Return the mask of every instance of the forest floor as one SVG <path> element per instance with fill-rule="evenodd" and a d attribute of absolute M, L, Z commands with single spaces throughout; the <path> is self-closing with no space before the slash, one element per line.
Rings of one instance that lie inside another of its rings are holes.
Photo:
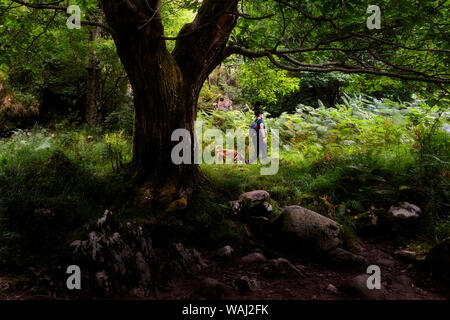
<path fill-rule="evenodd" d="M 203 299 L 197 294 L 200 279 L 208 277 L 213 278 L 231 286 L 235 280 L 242 276 L 257 279 L 258 289 L 250 293 L 236 295 L 234 291 L 223 299 L 254 300 L 341 300 L 358 298 L 340 290 L 352 278 L 362 273 L 352 272 L 337 271 L 309 257 L 300 257 L 291 253 L 281 253 L 282 257 L 288 260 L 306 275 L 305 277 L 296 279 L 264 277 L 256 272 L 255 267 L 250 265 L 219 263 L 212 259 L 207 259 L 208 268 L 204 269 L 202 273 L 197 275 L 197 279 L 191 279 L 179 284 L 174 291 L 159 294 L 156 299 Z M 361 253 L 369 264 L 379 265 L 381 270 L 381 277 L 382 285 L 380 299 L 387 300 L 445 300 L 450 298 L 450 291 L 447 286 L 423 273 L 414 266 L 398 259 L 393 253 L 400 248 L 395 248 L 388 242 L 381 242 L 375 239 L 364 241 Z M 334 291 L 329 289 L 330 284 L 339 290 Z"/>
<path fill-rule="evenodd" d="M 261 275 L 257 266 L 249 264 L 240 264 L 237 259 L 227 262 L 219 261 L 213 252 L 203 254 L 207 267 L 193 277 L 176 283 L 175 287 L 162 291 L 156 292 L 144 299 L 157 300 L 205 300 L 204 296 L 198 294 L 202 278 L 212 278 L 219 281 L 227 286 L 232 287 L 235 280 L 243 276 L 256 280 L 258 289 L 244 293 L 239 293 L 235 290 L 227 291 L 221 299 L 242 300 L 345 300 L 362 298 L 357 296 L 351 295 L 345 290 L 341 290 L 349 280 L 362 273 L 358 272 L 346 272 L 333 269 L 310 257 L 301 257 L 290 252 L 281 253 L 271 250 L 268 254 L 254 246 L 248 244 L 236 250 L 243 252 L 262 252 L 269 258 L 273 258 L 277 255 L 287 259 L 306 276 L 296 278 L 272 277 L 268 278 Z M 397 258 L 393 252 L 402 248 L 394 247 L 390 241 L 381 241 L 377 239 L 365 239 L 360 250 L 368 264 L 380 265 L 382 288 L 377 299 L 390 300 L 446 300 L 450 298 L 450 289 L 444 284 L 434 279 L 414 266 Z M 13 284 L 24 280 L 23 276 L 5 275 L 0 275 L 0 300 L 59 299 L 68 299 L 57 295 L 34 294 L 28 290 L 21 289 L 11 290 Z M 126 300 L 130 297 L 120 297 Z"/>

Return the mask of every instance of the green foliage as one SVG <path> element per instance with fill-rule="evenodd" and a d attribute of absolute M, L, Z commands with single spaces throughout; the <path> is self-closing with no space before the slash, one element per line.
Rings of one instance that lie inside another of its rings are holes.
<path fill-rule="evenodd" d="M 23 105 L 27 111 L 28 104 L 32 103 L 32 107 L 38 111 L 29 115 L 30 121 L 24 123 L 14 118 L 8 122 L 21 128 L 32 125 L 37 119 L 42 123 L 54 121 L 57 116 L 71 117 L 78 120 L 83 120 L 86 100 L 87 67 L 91 56 L 94 50 L 99 61 L 99 67 L 102 71 L 101 80 L 102 94 L 100 98 L 101 109 L 104 115 L 130 102 L 126 93 L 128 82 L 122 65 L 117 55 L 115 45 L 111 37 L 104 34 L 95 43 L 89 40 L 89 32 L 92 27 L 84 26 L 79 30 L 75 29 L 69 30 L 66 26 L 66 17 L 47 10 L 33 10 L 20 6 L 13 6 L 9 9 L 10 1 L 0 1 L 0 33 L 2 41 L 0 48 L 0 64 L 3 73 L 2 82 L 7 86 L 17 105 Z M 97 1 L 78 1 L 82 11 L 84 20 L 95 20 L 98 8 Z"/>
<path fill-rule="evenodd" d="M 199 110 L 206 111 L 211 111 L 215 108 L 213 104 L 218 101 L 221 96 L 221 91 L 219 87 L 213 85 L 209 85 L 205 84 L 202 88 L 200 94 L 198 104 Z"/>
<path fill-rule="evenodd" d="M 231 37 L 231 43 L 254 51 L 267 50 L 290 51 L 289 57 L 280 61 L 291 66 L 294 58 L 297 66 L 312 64 L 319 67 L 321 63 L 336 62 L 364 68 L 368 65 L 373 65 L 373 69 L 389 70 L 393 73 L 406 72 L 411 69 L 426 73 L 433 69 L 433 74 L 447 75 L 448 65 L 448 28 L 442 28 L 442 21 L 448 20 L 449 8 L 448 2 L 431 0 L 423 1 L 413 1 L 405 0 L 399 1 L 383 0 L 376 3 L 381 9 L 381 30 L 369 30 L 365 24 L 369 15 L 366 11 L 371 2 L 366 0 L 352 1 L 283 1 L 284 7 L 276 1 L 257 0 L 244 2 L 243 9 L 247 14 L 257 17 L 272 15 L 270 18 L 259 20 L 240 19 Z M 429 105 L 442 104 L 442 91 L 438 86 L 428 83 L 411 82 L 407 83 L 376 75 L 360 75 L 352 74 L 352 81 L 345 88 L 346 94 L 364 93 L 380 98 L 388 98 L 395 101 L 410 101 L 412 92 L 423 97 Z M 296 101 L 313 107 L 317 103 L 313 93 L 307 93 L 313 98 L 308 101 Z M 310 74 L 304 73 L 295 75 L 307 81 Z M 276 111 L 292 111 L 278 107 Z M 427 48 L 432 50 L 416 50 L 416 48 Z M 329 108 L 334 104 L 324 102 Z M 321 75 L 313 77 L 327 79 Z M 391 43 L 400 44 L 392 47 Z M 294 54 L 295 49 L 302 49 Z M 299 8 L 298 12 L 291 8 Z"/>
<path fill-rule="evenodd" d="M 268 104 L 272 104 L 277 102 L 278 98 L 294 91 L 298 89 L 299 83 L 297 78 L 289 76 L 287 72 L 274 67 L 266 57 L 265 59 L 249 60 L 241 65 L 238 74 L 238 80 L 243 98 L 250 102 L 253 106 L 264 106 Z"/>
<path fill-rule="evenodd" d="M 280 117 L 267 119 L 268 128 L 280 129 L 280 168 L 275 176 L 260 176 L 259 165 L 242 166 L 238 165 L 201 165 L 203 169 L 223 194 L 233 199 L 246 190 L 265 189 L 282 205 L 299 204 L 310 208 L 348 225 L 348 233 L 351 238 L 352 217 L 368 210 L 372 206 L 388 209 L 392 205 L 401 201 L 408 201 L 419 205 L 431 218 L 429 232 L 433 238 L 433 224 L 441 234 L 446 234 L 449 208 L 449 136 L 442 126 L 448 122 L 441 109 L 429 107 L 421 101 L 400 104 L 389 100 L 382 101 L 366 96 L 343 96 L 343 103 L 334 108 L 299 106 L 296 114 L 283 113 Z M 248 127 L 252 115 L 234 111 L 225 113 L 215 112 L 210 115 L 205 115 L 208 125 L 215 125 L 222 129 Z"/>
<path fill-rule="evenodd" d="M 412 96 L 411 92 L 418 92 L 418 83 L 409 83 L 386 77 L 378 77 L 371 75 L 353 75 L 351 78 L 351 82 L 347 83 L 343 91 L 348 95 L 352 95 L 360 93 L 366 94 L 380 99 L 385 98 L 395 101 L 405 101 L 409 102 L 412 101 Z"/>
<path fill-rule="evenodd" d="M 185 3 L 181 4 L 177 1 L 175 2 L 169 2 L 162 6 L 161 13 L 162 18 L 165 29 L 165 36 L 170 37 L 176 37 L 184 25 L 193 21 L 196 13 L 192 10 L 196 7 L 189 1 L 182 1 Z M 170 51 L 174 50 L 175 45 L 175 41 L 168 41 L 167 46 Z"/>
<path fill-rule="evenodd" d="M 243 236 L 244 232 L 243 228 L 236 223 L 229 219 L 229 208 L 227 204 L 227 198 L 217 192 L 217 190 L 211 190 L 208 188 L 204 188 L 192 198 L 192 205 L 185 214 L 184 221 L 184 225 L 187 229 L 187 234 L 190 240 L 200 245 L 205 245 L 215 248 L 220 244 L 224 244 Z"/>
<path fill-rule="evenodd" d="M 97 131 L 88 128 L 75 132 L 71 131 L 51 133 L 36 127 L 31 132 L 17 131 L 11 138 L 0 141 L 0 246 L 0 268 L 8 268 L 16 271 L 31 265 L 42 264 L 39 260 L 45 257 L 45 263 L 51 263 L 56 256 L 60 247 L 65 246 L 85 223 L 92 222 L 107 208 L 113 211 L 120 217 L 128 214 L 128 202 L 134 197 L 135 187 L 121 175 L 115 174 L 107 164 L 109 160 L 103 155 L 108 146 Z"/>
<path fill-rule="evenodd" d="M 118 133 L 113 133 L 111 134 L 107 133 L 104 137 L 106 145 L 106 154 L 111 164 L 112 169 L 114 173 L 119 173 L 126 161 L 132 160 L 128 156 L 128 159 L 125 158 L 128 153 L 129 156 L 129 145 L 127 140 L 124 136 L 124 132 L 123 130 Z"/>
<path fill-rule="evenodd" d="M 439 242 L 444 240 L 450 237 L 450 219 L 448 216 L 446 220 L 439 221 L 434 230 L 434 233 L 436 238 L 436 242 Z"/>
<path fill-rule="evenodd" d="M 122 106 L 111 112 L 107 115 L 103 124 L 104 127 L 111 131 L 118 131 L 123 129 L 130 137 L 133 133 L 134 119 L 134 106 L 128 103 Z"/>
<path fill-rule="evenodd" d="M 344 96 L 343 103 L 335 108 L 316 108 L 300 105 L 296 114 L 283 114 L 278 118 L 266 118 L 267 128 L 280 129 L 281 156 L 279 173 L 274 176 L 260 176 L 261 165 L 202 165 L 202 169 L 214 184 L 214 190 L 203 190 L 195 198 L 183 219 L 175 219 L 186 235 L 201 235 L 196 241 L 206 241 L 212 245 L 226 242 L 243 234 L 239 225 L 229 220 L 227 201 L 235 199 L 243 192 L 255 189 L 266 189 L 280 205 L 299 204 L 331 217 L 345 225 L 348 243 L 352 241 L 352 217 L 374 206 L 386 208 L 400 201 L 409 201 L 419 205 L 431 218 L 428 230 L 432 238 L 441 239 L 448 234 L 448 190 L 449 136 L 441 127 L 448 123 L 447 114 L 437 108 L 430 108 L 422 102 L 399 104 L 388 100 L 382 101 L 361 96 L 349 97 Z M 96 219 L 105 208 L 113 210 L 119 217 L 136 218 L 132 202 L 135 192 L 132 182 L 117 173 L 130 159 L 130 138 L 123 130 L 104 133 L 101 129 L 89 127 L 76 128 L 64 123 L 53 133 L 36 127 L 32 132 L 18 131 L 10 138 L 2 140 L 0 147 L 0 257 L 1 267 L 24 267 L 36 262 L 36 257 L 50 256 L 82 229 L 83 225 Z M 241 128 L 245 135 L 254 117 L 252 113 L 234 110 L 227 112 L 198 113 L 206 128 L 215 126 L 223 130 Z"/>
<path fill-rule="evenodd" d="M 227 201 L 250 189 L 267 189 L 280 204 L 302 204 L 345 224 L 348 238 L 352 235 L 351 218 L 373 205 L 387 208 L 394 203 L 406 200 L 420 205 L 430 218 L 432 235 L 439 240 L 449 235 L 449 134 L 441 128 L 448 123 L 448 99 L 439 88 L 431 84 L 405 83 L 380 76 L 331 74 L 290 73 L 275 68 L 267 58 L 256 60 L 230 58 L 225 62 L 231 78 L 237 77 L 237 86 L 220 78 L 215 85 L 204 87 L 201 92 L 199 117 L 207 126 L 226 130 L 241 129 L 244 137 L 255 115 L 249 111 L 214 112 L 212 106 L 222 92 L 241 103 L 264 109 L 277 118 L 266 118 L 267 129 L 279 129 L 281 150 L 280 171 L 275 177 L 259 175 L 260 165 L 202 165 L 217 189 L 196 195 L 183 223 L 190 234 L 212 244 L 240 236 L 242 230 L 227 218 Z M 133 184 L 118 173 L 130 160 L 134 112 L 127 92 L 128 83 L 111 37 L 105 34 L 96 43 L 88 42 L 89 26 L 75 31 L 65 28 L 65 16 L 44 10 L 33 10 L 0 0 L 0 91 L 0 121 L 0 127 L 8 128 L 32 124 L 39 113 L 40 120 L 51 119 L 62 110 L 64 120 L 54 125 L 54 133 L 36 127 L 32 132 L 18 130 L 13 136 L 0 142 L 0 267 L 24 267 L 40 256 L 51 255 L 87 222 L 97 217 L 107 207 L 122 216 L 135 217 L 130 199 L 134 195 Z M 275 15 L 263 20 L 239 19 L 229 42 L 254 50 L 277 50 L 306 49 L 291 56 L 301 63 L 318 65 L 330 61 L 341 63 L 374 63 L 373 53 L 399 65 L 415 67 L 419 72 L 448 73 L 448 57 L 438 50 L 430 51 L 408 50 L 419 45 L 428 48 L 449 50 L 448 31 L 441 22 L 448 20 L 448 3 L 434 1 L 380 0 L 377 4 L 382 8 L 384 29 L 369 32 L 365 25 L 368 1 L 285 1 L 301 7 L 307 14 L 281 8 L 277 1 L 242 1 L 240 10 L 252 16 Z M 103 90 L 102 105 L 106 115 L 106 135 L 100 128 L 78 127 L 86 94 L 86 68 L 90 54 L 95 51 L 100 61 Z M 176 36 L 186 23 L 193 20 L 201 1 L 165 1 L 161 11 L 166 36 Z M 83 13 L 95 18 L 98 13 L 97 0 L 79 0 Z M 333 83 L 345 93 L 335 106 L 337 94 L 331 87 Z M 394 49 L 370 38 L 402 44 Z M 379 61 L 374 66 L 399 71 Z M 175 47 L 175 41 L 166 41 L 169 51 Z M 308 50 L 328 46 L 331 50 Z M 328 17 L 336 20 L 336 25 L 327 22 Z M 14 103 L 3 103 L 11 95 Z M 371 47 L 371 54 L 359 48 Z"/>
<path fill-rule="evenodd" d="M 299 78 L 300 85 L 298 94 L 296 95 L 297 99 L 297 105 L 301 103 L 302 104 L 314 107 L 319 107 L 319 101 L 329 107 L 333 107 L 339 100 L 342 88 L 348 85 L 352 82 L 352 76 L 336 72 L 322 74 L 318 73 L 306 72 L 300 74 Z"/>

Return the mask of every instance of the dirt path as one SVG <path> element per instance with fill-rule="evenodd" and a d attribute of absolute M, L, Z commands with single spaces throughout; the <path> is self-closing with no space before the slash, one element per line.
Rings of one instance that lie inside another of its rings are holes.
<path fill-rule="evenodd" d="M 235 280 L 243 276 L 256 280 L 258 285 L 256 291 L 240 294 L 235 289 L 224 295 L 222 299 L 259 300 L 332 300 L 354 299 L 359 297 L 351 296 L 341 290 L 347 281 L 360 273 L 345 272 L 333 270 L 322 264 L 307 257 L 299 257 L 285 252 L 282 257 L 289 260 L 296 267 L 303 272 L 305 276 L 293 279 L 278 277 L 267 278 L 259 272 L 258 266 L 240 264 L 236 262 L 227 262 L 219 261 L 213 254 L 203 253 L 204 257 L 208 267 L 204 269 L 193 278 L 178 282 L 173 288 L 156 293 L 148 299 L 191 299 L 196 300 L 205 298 L 197 293 L 201 280 L 208 277 L 215 279 L 231 287 Z M 412 265 L 400 260 L 392 254 L 399 249 L 394 247 L 388 242 L 381 242 L 377 240 L 366 240 L 361 253 L 369 264 L 379 265 L 382 273 L 382 291 L 381 299 L 392 300 L 440 300 L 450 298 L 449 289 L 441 283 L 431 278 Z M 13 289 L 23 281 L 23 277 L 0 275 L 0 299 L 64 299 L 68 298 L 48 293 L 35 294 L 28 289 Z M 248 252 L 255 252 L 250 248 L 240 249 Z"/>
<path fill-rule="evenodd" d="M 173 291 L 159 294 L 157 299 L 203 299 L 196 293 L 201 279 L 210 277 L 220 281 L 227 285 L 232 286 L 233 282 L 243 276 L 257 280 L 259 289 L 250 293 L 236 295 L 234 292 L 223 297 L 227 299 L 260 300 L 268 299 L 273 300 L 338 300 L 356 298 L 340 290 L 348 280 L 362 273 L 341 272 L 331 269 L 326 266 L 308 258 L 302 258 L 286 254 L 282 257 L 287 259 L 305 274 L 305 278 L 292 279 L 280 278 L 266 278 L 259 273 L 254 265 L 224 264 L 207 258 L 208 267 L 195 279 L 188 280 L 177 285 Z M 392 300 L 444 300 L 450 297 L 448 287 L 418 271 L 415 267 L 400 260 L 392 254 L 399 248 L 390 247 L 388 243 L 366 242 L 361 253 L 366 259 L 369 265 L 379 265 L 382 273 L 382 292 L 381 299 Z M 337 288 L 335 292 L 332 287 Z"/>

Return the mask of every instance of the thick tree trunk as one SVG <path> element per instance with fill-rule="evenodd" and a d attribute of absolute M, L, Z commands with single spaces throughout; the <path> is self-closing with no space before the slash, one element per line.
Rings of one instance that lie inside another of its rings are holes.
<path fill-rule="evenodd" d="M 168 65 L 155 75 L 148 74 L 148 76 L 133 84 L 135 112 L 135 122 L 133 142 L 133 157 L 136 176 L 142 181 L 150 179 L 155 184 L 160 186 L 169 182 L 180 188 L 186 188 L 196 183 L 199 176 L 197 164 L 191 164 L 175 165 L 171 158 L 171 151 L 178 142 L 171 142 L 172 133 L 177 129 L 187 129 L 193 139 L 194 135 L 194 125 L 197 109 L 197 102 L 199 89 L 194 85 L 184 82 L 174 61 L 166 61 Z M 134 60 L 133 67 L 138 74 L 142 65 Z M 193 140 L 192 138 L 191 155 L 193 156 Z M 144 65 L 148 62 L 141 61 Z M 172 69 L 167 74 L 168 68 Z"/>
<path fill-rule="evenodd" d="M 177 64 L 170 54 L 167 54 L 164 41 L 154 42 L 143 32 L 118 43 L 118 51 L 126 70 L 133 89 L 135 110 L 135 121 L 133 151 L 136 174 L 141 181 L 150 179 L 158 184 L 162 184 L 158 180 L 169 180 L 173 178 L 177 180 L 194 178 L 197 169 L 195 165 L 175 166 L 171 160 L 171 151 L 176 142 L 171 143 L 171 136 L 174 130 L 184 128 L 192 133 L 198 95 L 196 86 L 184 81 L 180 70 Z"/>
<path fill-rule="evenodd" d="M 93 125 L 98 125 L 101 120 L 101 73 L 100 62 L 97 56 L 95 49 L 91 49 L 89 53 L 89 59 L 88 66 L 86 67 L 88 74 L 87 78 L 86 97 L 86 108 L 85 119 L 88 124 Z M 101 27 L 92 27 L 89 33 L 89 40 L 91 44 L 99 39 L 101 34 Z M 98 22 L 102 23 L 101 17 Z"/>
<path fill-rule="evenodd" d="M 148 189 L 146 197 L 153 198 L 163 198 L 163 201 L 170 202 L 177 198 L 184 198 L 200 179 L 198 164 L 175 165 L 172 161 L 171 156 L 172 149 L 178 142 L 171 142 L 172 133 L 177 129 L 187 129 L 194 138 L 194 122 L 196 118 L 198 98 L 202 85 L 212 71 L 223 59 L 223 50 L 236 21 L 236 17 L 223 12 L 236 10 L 238 0 L 213 1 L 205 0 L 195 20 L 183 28 L 173 53 L 168 52 L 163 36 L 164 32 L 159 12 L 149 8 L 159 8 L 161 4 L 159 0 L 149 0 L 145 3 L 126 1 L 101 1 L 108 23 L 114 30 L 114 38 L 119 56 L 124 66 L 133 89 L 135 109 L 135 120 L 133 152 L 136 178 Z M 192 139 L 190 156 L 194 156 L 194 143 Z"/>

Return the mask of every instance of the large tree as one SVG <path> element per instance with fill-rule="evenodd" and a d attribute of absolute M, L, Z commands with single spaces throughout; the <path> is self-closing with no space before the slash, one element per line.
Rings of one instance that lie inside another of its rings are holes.
<path fill-rule="evenodd" d="M 133 147 L 135 175 L 148 187 L 146 196 L 154 197 L 157 190 L 164 190 L 162 194 L 167 201 L 171 201 L 188 193 L 199 179 L 198 165 L 174 165 L 171 160 L 171 151 L 174 144 L 171 140 L 172 131 L 179 128 L 186 128 L 193 134 L 197 110 L 197 101 L 202 85 L 214 68 L 232 54 L 239 54 L 251 58 L 268 58 L 275 66 L 294 72 L 331 72 L 358 73 L 392 77 L 404 80 L 420 81 L 438 86 L 445 92 L 450 80 L 448 72 L 449 54 L 448 1 L 377 0 L 382 11 L 382 29 L 369 30 L 366 26 L 368 1 L 257 0 L 251 1 L 227 0 L 205 0 L 201 1 L 177 0 L 99 0 L 99 5 L 106 17 L 106 24 L 85 21 L 81 23 L 99 26 L 110 32 L 116 45 L 118 54 L 125 68 L 134 93 L 135 116 L 134 142 Z M 161 12 L 163 8 L 174 4 L 190 8 L 196 11 L 195 19 L 182 28 L 177 37 L 170 38 L 165 35 Z M 64 1 L 33 1 L 11 0 L 34 9 L 65 10 Z M 167 48 L 166 41 L 175 41 L 174 49 L 170 52 Z"/>

